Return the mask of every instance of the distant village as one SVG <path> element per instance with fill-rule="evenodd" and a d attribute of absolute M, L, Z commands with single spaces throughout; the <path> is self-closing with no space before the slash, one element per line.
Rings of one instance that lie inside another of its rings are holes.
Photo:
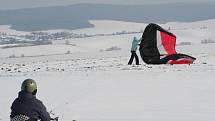
<path fill-rule="evenodd" d="M 73 38 L 84 38 L 98 36 L 112 36 L 125 34 L 129 34 L 142 33 L 143 31 L 141 30 L 137 32 L 129 32 L 125 31 L 117 32 L 109 34 L 96 34 L 92 35 L 86 34 L 78 34 L 71 32 L 58 32 L 54 33 L 42 32 L 31 32 L 30 34 L 24 35 L 13 35 L 5 33 L 0 32 L 0 45 L 8 45 L 9 43 L 9 46 L 4 46 L 3 48 L 19 47 L 24 46 L 30 46 L 43 45 L 52 44 L 52 41 L 57 40 L 67 40 Z"/>

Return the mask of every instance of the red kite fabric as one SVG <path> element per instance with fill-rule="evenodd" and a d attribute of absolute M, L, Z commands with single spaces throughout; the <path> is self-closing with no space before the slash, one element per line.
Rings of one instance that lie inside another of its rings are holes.
<path fill-rule="evenodd" d="M 159 51 L 161 55 L 168 55 L 175 54 L 177 53 L 175 49 L 176 41 L 176 37 L 172 36 L 169 35 L 163 32 L 157 31 L 157 46 Z"/>

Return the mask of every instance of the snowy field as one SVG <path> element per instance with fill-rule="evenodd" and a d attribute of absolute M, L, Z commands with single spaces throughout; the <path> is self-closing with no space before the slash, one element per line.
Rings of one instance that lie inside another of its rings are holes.
<path fill-rule="evenodd" d="M 215 80 L 214 76 L 215 70 L 215 42 L 215 20 L 204 21 L 189 23 L 173 23 L 159 24 L 177 35 L 177 52 L 187 54 L 197 58 L 194 64 L 188 65 L 146 65 L 139 56 L 141 65 L 126 65 L 130 56 L 130 48 L 133 36 L 141 37 L 142 34 L 127 34 L 111 36 L 100 36 L 67 40 L 73 45 L 66 45 L 64 41 L 54 41 L 52 45 L 47 45 L 23 47 L 16 48 L 0 49 L 0 121 L 9 121 L 10 107 L 13 101 L 17 96 L 18 91 L 20 91 L 22 81 L 27 78 L 33 78 L 38 84 L 38 92 L 37 97 L 47 106 L 47 110 L 51 113 L 53 117 L 59 116 L 60 121 L 70 121 L 74 120 L 79 121 L 215 121 Z M 147 24 L 102 20 L 104 21 L 90 21 L 96 27 L 77 30 L 73 31 L 77 33 L 102 34 L 107 34 L 115 32 L 128 31 L 138 31 L 143 30 Z M 19 32 L 9 29 L 8 26 L 0 26 L 0 31 L 15 34 L 25 34 L 28 32 Z M 211 40 L 204 45 L 201 40 Z M 7 58 L 13 54 L 18 58 Z M 109 49 L 113 47 L 117 47 L 117 49 Z M 22 54 L 26 56 L 21 57 Z"/>

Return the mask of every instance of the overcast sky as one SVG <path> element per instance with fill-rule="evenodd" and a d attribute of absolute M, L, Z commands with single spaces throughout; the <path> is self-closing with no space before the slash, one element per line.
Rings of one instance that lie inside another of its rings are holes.
<path fill-rule="evenodd" d="M 97 3 L 114 4 L 153 4 L 168 3 L 185 2 L 211 2 L 215 1 L 215 0 L 0 0 L 0 10 L 16 9 L 25 8 L 40 7 L 49 6 L 53 6 L 68 5 L 80 3 Z"/>

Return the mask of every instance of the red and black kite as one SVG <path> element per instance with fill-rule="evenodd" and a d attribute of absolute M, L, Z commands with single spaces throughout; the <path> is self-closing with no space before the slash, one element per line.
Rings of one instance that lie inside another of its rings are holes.
<path fill-rule="evenodd" d="M 176 42 L 176 36 L 170 32 L 169 32 L 158 25 L 156 24 L 150 23 L 152 24 L 147 25 L 142 36 L 142 39 L 140 45 L 140 49 L 139 47 L 140 54 L 144 62 L 148 64 L 191 64 L 197 59 L 188 55 L 177 53 L 175 48 Z"/>

